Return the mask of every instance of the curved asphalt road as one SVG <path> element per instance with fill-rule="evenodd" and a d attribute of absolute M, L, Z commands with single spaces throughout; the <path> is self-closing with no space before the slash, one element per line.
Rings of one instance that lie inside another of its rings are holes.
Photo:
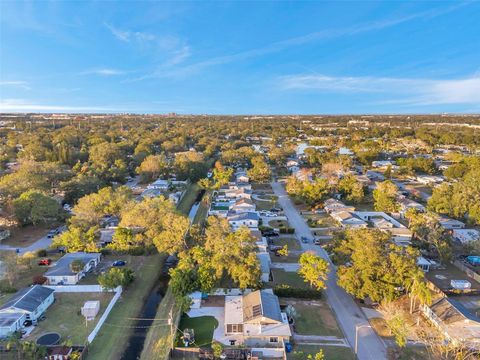
<path fill-rule="evenodd" d="M 353 350 L 355 341 L 355 332 L 356 326 L 362 326 L 358 330 L 358 359 L 363 360 L 379 360 L 386 359 L 386 346 L 371 328 L 367 327 L 369 324 L 367 319 L 361 310 L 349 295 L 341 288 L 337 284 L 337 278 L 335 270 L 331 261 L 324 249 L 317 245 L 311 243 L 305 244 L 300 242 L 302 249 L 315 251 L 318 255 L 327 260 L 330 264 L 330 272 L 326 290 L 327 300 L 330 306 L 334 311 L 339 324 Z M 297 237 L 305 236 L 311 240 L 313 237 L 311 231 L 303 218 L 295 207 L 281 184 L 276 182 L 271 184 L 274 192 L 279 198 L 278 202 L 284 210 L 291 226 L 295 228 L 295 232 Z"/>

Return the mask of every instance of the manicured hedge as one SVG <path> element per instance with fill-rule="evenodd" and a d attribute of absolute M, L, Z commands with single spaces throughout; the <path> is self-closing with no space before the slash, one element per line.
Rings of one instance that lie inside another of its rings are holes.
<path fill-rule="evenodd" d="M 274 288 L 274 292 L 277 296 L 282 297 L 287 297 L 307 299 L 320 299 L 322 296 L 322 292 L 318 290 L 312 289 L 293 288 L 287 285 L 279 285 Z"/>

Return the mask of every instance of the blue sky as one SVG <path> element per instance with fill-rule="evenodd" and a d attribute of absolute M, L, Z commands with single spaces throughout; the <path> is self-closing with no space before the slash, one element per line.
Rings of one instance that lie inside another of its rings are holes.
<path fill-rule="evenodd" d="M 480 112 L 480 2 L 393 2 L 312 2 L 263 1 L 259 2 L 120 2 L 100 1 L 26 2 L 1 0 L 0 7 L 0 111 L 186 113 L 241 114 L 253 113 L 290 114 Z"/>

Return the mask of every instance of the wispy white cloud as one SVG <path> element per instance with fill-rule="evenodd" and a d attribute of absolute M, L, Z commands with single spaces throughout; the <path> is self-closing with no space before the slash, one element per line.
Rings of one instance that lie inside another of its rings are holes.
<path fill-rule="evenodd" d="M 112 68 L 100 68 L 98 69 L 92 69 L 86 70 L 80 73 L 80 75 L 91 75 L 110 76 L 114 76 L 126 74 L 126 71 Z"/>
<path fill-rule="evenodd" d="M 149 78 L 183 78 L 199 72 L 204 69 L 209 67 L 247 60 L 283 51 L 292 47 L 299 46 L 320 41 L 350 36 L 385 29 L 418 19 L 430 19 L 453 11 L 470 3 L 464 2 L 446 8 L 430 10 L 399 17 L 377 21 L 341 28 L 326 29 L 319 31 L 271 43 L 261 47 L 247 50 L 232 54 L 215 57 L 194 63 L 185 66 L 173 68 L 166 68 L 161 66 L 151 73 L 145 75 L 134 80 L 141 80 Z"/>
<path fill-rule="evenodd" d="M 295 75 L 282 76 L 277 79 L 276 87 L 281 90 L 306 90 L 324 92 L 349 93 L 363 93 L 380 94 L 388 99 L 381 103 L 394 103 L 419 106 L 442 104 L 480 104 L 480 77 L 476 76 L 459 79 L 435 79 L 413 78 L 365 77 L 338 77 L 322 75 L 309 75 L 301 74 Z"/>
<path fill-rule="evenodd" d="M 156 38 L 156 36 L 147 32 L 133 31 L 120 29 L 109 23 L 105 23 L 105 25 L 116 38 L 121 41 L 126 42 L 136 41 L 143 42 L 154 41 Z"/>
<path fill-rule="evenodd" d="M 31 88 L 28 83 L 29 82 L 24 81 L 12 80 L 8 81 L 0 81 L 0 86 L 5 86 L 21 88 L 25 90 L 30 90 Z"/>
<path fill-rule="evenodd" d="M 119 111 L 118 108 L 113 107 L 91 106 L 80 106 L 60 105 L 44 104 L 33 102 L 28 101 L 24 99 L 4 99 L 0 101 L 0 112 L 106 112 Z"/>

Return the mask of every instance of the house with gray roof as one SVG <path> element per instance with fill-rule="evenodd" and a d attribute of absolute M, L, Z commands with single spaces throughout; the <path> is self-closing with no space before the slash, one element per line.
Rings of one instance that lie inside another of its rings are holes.
<path fill-rule="evenodd" d="M 54 290 L 44 286 L 38 285 L 34 285 L 34 286 L 22 289 L 16 293 L 4 304 L 0 308 L 0 337 L 11 332 L 18 330 L 22 327 L 24 321 L 27 320 L 36 321 L 47 309 L 54 302 Z"/>
<path fill-rule="evenodd" d="M 253 228 L 254 229 L 258 228 L 260 218 L 257 212 L 255 212 L 249 211 L 251 212 L 247 212 L 236 214 L 231 214 L 227 215 L 227 218 L 230 224 L 233 229 L 237 229 L 241 226 L 246 226 L 251 229 Z"/>
<path fill-rule="evenodd" d="M 271 289 L 264 289 L 251 292 L 245 295 L 229 296 L 225 296 L 225 316 L 224 329 L 226 338 L 235 341 L 235 345 L 245 344 L 246 346 L 259 347 L 267 346 L 272 347 L 276 345 L 283 347 L 284 342 L 288 342 L 291 336 L 291 332 L 286 313 L 281 312 L 278 298 Z"/>
<path fill-rule="evenodd" d="M 19 331 L 22 329 L 23 323 L 26 319 L 26 314 L 19 312 L 14 312 L 10 313 L 6 312 L 4 313 L 0 313 L 0 339 L 5 338 L 17 331 Z"/>
<path fill-rule="evenodd" d="M 88 272 L 96 267 L 100 261 L 101 257 L 101 253 L 94 253 L 79 252 L 75 253 L 68 253 L 58 260 L 44 275 L 47 278 L 50 285 L 73 285 L 77 284 L 79 280 L 83 278 Z M 80 260 L 84 265 L 83 269 L 77 272 L 72 270 L 72 263 L 76 260 Z"/>

